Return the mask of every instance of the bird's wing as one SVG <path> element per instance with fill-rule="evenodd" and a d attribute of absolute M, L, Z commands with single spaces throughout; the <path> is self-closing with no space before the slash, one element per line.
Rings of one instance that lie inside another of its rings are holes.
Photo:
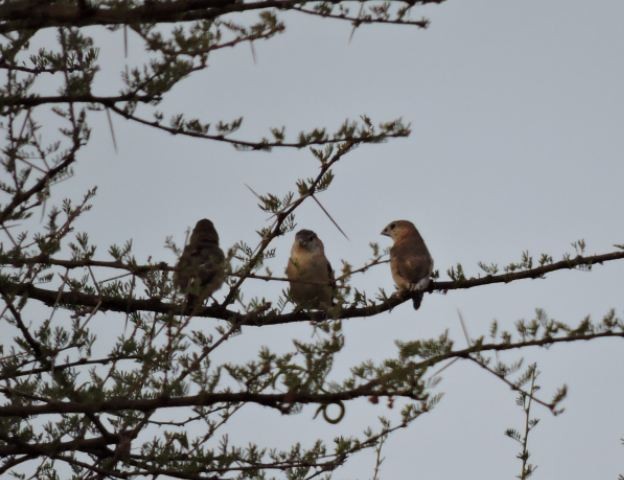
<path fill-rule="evenodd" d="M 299 275 L 299 269 L 297 264 L 295 260 L 294 261 L 292 257 L 290 257 L 288 261 L 287 267 L 285 271 L 289 279 L 296 279 Z"/>
<path fill-rule="evenodd" d="M 430 275 L 432 270 L 432 261 L 430 256 L 426 253 L 422 252 L 414 246 L 408 245 L 401 245 L 396 247 L 393 252 L 396 259 L 396 267 L 399 275 L 411 283 L 416 283 Z"/>
<path fill-rule="evenodd" d="M 203 247 L 195 257 L 196 261 L 196 273 L 199 278 L 200 284 L 205 285 L 213 281 L 217 275 L 221 275 L 223 271 L 225 261 L 225 257 L 223 252 L 217 245 Z"/>
<path fill-rule="evenodd" d="M 193 251 L 191 245 L 187 245 L 184 249 L 180 257 L 177 262 L 174 274 L 174 281 L 177 286 L 183 290 L 187 288 L 189 282 L 192 275 L 191 269 L 192 263 L 192 257 Z"/>
<path fill-rule="evenodd" d="M 336 288 L 336 284 L 334 272 L 329 262 L 325 257 L 324 261 L 325 260 L 327 268 L 327 272 L 329 280 L 330 286 L 334 289 Z"/>

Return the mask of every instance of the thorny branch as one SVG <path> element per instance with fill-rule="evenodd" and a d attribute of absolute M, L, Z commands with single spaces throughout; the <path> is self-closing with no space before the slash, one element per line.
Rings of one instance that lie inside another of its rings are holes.
<path fill-rule="evenodd" d="M 611 316 L 595 327 L 588 319 L 575 329 L 556 323 L 518 328 L 519 338 L 502 335 L 499 342 L 480 339 L 456 351 L 448 338 L 399 343 L 399 357 L 377 365 L 366 363 L 353 367 L 352 376 L 342 384 L 327 381 L 334 357 L 344 344 L 340 320 L 372 316 L 389 311 L 409 299 L 397 296 L 347 301 L 332 313 L 298 310 L 285 314 L 267 304 L 246 312 L 233 307 L 247 279 L 286 282 L 287 278 L 256 273 L 274 239 L 288 231 L 294 210 L 321 189 L 321 183 L 336 161 L 359 144 L 374 143 L 410 134 L 400 120 L 374 128 L 365 117 L 363 125 L 347 122 L 332 136 L 323 129 L 300 135 L 298 141 L 284 141 L 284 130 L 272 129 L 274 140 L 248 141 L 232 137 L 241 121 L 228 122 L 209 132 L 209 124 L 175 115 L 167 125 L 161 112 L 153 112 L 154 120 L 136 109 L 158 104 L 177 82 L 207 66 L 208 52 L 271 37 L 285 28 L 276 15 L 282 10 L 349 22 L 355 28 L 365 24 L 401 24 L 426 28 L 429 20 L 408 18 L 414 5 L 441 4 L 443 0 L 395 2 L 175 0 L 158 2 L 17 0 L 0 4 L 0 30 L 6 41 L 0 48 L 0 68 L 7 81 L 0 102 L 10 147 L 3 151 L 3 165 L 14 183 L 0 185 L 9 198 L 0 210 L 0 226 L 12 248 L 0 250 L 0 294 L 4 304 L 0 320 L 17 335 L 0 346 L 0 392 L 5 402 L 0 408 L 0 475 L 32 460 L 40 461 L 32 479 L 62 463 L 91 479 L 171 476 L 175 478 L 221 480 L 225 474 L 258 476 L 269 470 L 285 471 L 292 478 L 309 480 L 335 470 L 353 453 L 378 446 L 375 478 L 381 461 L 380 446 L 389 433 L 410 423 L 437 402 L 424 378 L 428 370 L 450 360 L 474 361 L 516 391 L 554 411 L 558 397 L 550 404 L 529 393 L 485 362 L 479 354 L 606 338 L 624 338 L 622 321 Z M 79 215 L 88 209 L 89 192 L 80 206 L 63 208 L 66 218 L 59 226 L 53 214 L 43 235 L 12 234 L 10 229 L 47 201 L 49 188 L 72 170 L 79 149 L 88 142 L 87 109 L 112 111 L 123 118 L 173 134 L 226 142 L 243 149 L 267 150 L 273 147 L 327 146 L 317 175 L 275 213 L 272 225 L 262 231 L 260 242 L 232 273 L 224 301 L 190 312 L 171 295 L 169 274 L 174 268 L 164 263 L 140 265 L 122 255 L 114 261 L 92 259 L 95 251 L 84 239 L 83 250 L 72 245 L 73 259 L 57 258 L 62 243 Z M 362 398 L 375 404 L 381 396 L 391 405 L 397 397 L 407 401 L 398 424 L 383 423 L 381 431 L 365 433 L 363 440 L 338 440 L 333 452 L 319 446 L 288 453 L 231 448 L 225 435 L 216 449 L 209 447 L 224 424 L 247 403 L 267 407 L 285 415 L 296 413 L 305 405 L 329 407 Z M 93 94 L 91 81 L 98 69 L 96 50 L 80 26 L 121 26 L 137 33 L 157 59 L 126 75 L 127 89 L 109 97 Z M 281 356 L 262 349 L 256 362 L 219 364 L 214 351 L 241 332 L 240 326 L 277 325 L 310 320 L 329 337 L 308 344 L 296 339 L 294 352 Z M 552 272 L 624 259 L 623 250 L 599 255 L 577 257 L 509 273 L 471 278 L 449 275 L 455 280 L 432 282 L 427 292 L 454 290 L 542 277 Z M 107 356 L 92 356 L 96 339 L 86 328 L 98 312 L 124 312 L 124 330 Z M 33 114 L 47 106 L 71 125 L 60 130 L 71 143 L 65 151 L 43 147 Z M 58 26 L 62 55 L 50 49 L 34 57 L 17 57 L 39 30 Z M 65 84 L 56 95 L 30 93 L 38 75 L 62 73 Z M 133 278 L 116 289 L 96 280 L 97 269 L 116 269 Z M 230 21 L 226 14 L 257 11 L 261 20 L 250 29 Z M 344 266 L 343 289 L 352 275 L 388 262 L 377 253 L 372 261 L 356 269 Z M 29 321 L 31 299 L 51 307 L 51 315 Z M 192 316 L 229 320 L 230 324 L 202 323 L 202 330 L 189 331 Z M 172 38 L 162 38 L 156 26 L 172 22 L 188 25 L 190 30 L 172 29 Z M 55 278 L 49 267 L 66 269 L 59 288 L 38 286 Z M 187 406 L 185 419 L 160 418 L 155 414 Z M 192 422 L 203 422 L 204 434 L 189 440 L 185 428 Z M 152 429 L 158 430 L 152 441 L 141 439 L 139 448 L 131 442 Z M 147 297 L 138 298 L 136 280 L 142 278 Z M 71 269 L 84 269 L 82 280 L 68 277 Z M 70 313 L 61 321 L 53 316 L 61 307 Z M 48 415 L 45 429 L 37 430 L 40 415 Z M 229 33 L 222 39 L 221 26 Z"/>
<path fill-rule="evenodd" d="M 109 412 L 132 410 L 149 412 L 157 408 L 169 408 L 191 406 L 209 406 L 224 402 L 229 403 L 247 402 L 274 408 L 288 414 L 290 404 L 331 404 L 368 396 L 383 397 L 404 397 L 416 400 L 425 400 L 415 395 L 411 388 L 402 390 L 388 389 L 384 386 L 387 380 L 397 373 L 391 372 L 385 376 L 379 377 L 353 389 L 327 393 L 294 392 L 267 394 L 258 394 L 247 392 L 232 392 L 202 393 L 190 396 L 133 399 L 123 398 L 111 398 L 99 401 L 82 402 L 72 401 L 67 402 L 50 401 L 42 405 L 12 405 L 0 407 L 0 418 L 7 417 L 53 414 Z M 419 362 L 410 362 L 409 371 L 420 372 L 441 362 L 455 358 L 468 358 L 471 354 L 490 351 L 503 351 L 522 348 L 592 340 L 600 338 L 624 338 L 624 331 L 608 331 L 599 333 L 579 334 L 571 334 L 566 336 L 504 343 L 476 343 L 470 347 L 440 354 Z"/>
<path fill-rule="evenodd" d="M 60 292 L 40 288 L 30 284 L 19 284 L 0 278 L 0 292 L 27 297 L 51 305 L 59 298 L 61 304 L 68 307 L 75 306 L 95 307 L 98 303 L 101 311 L 134 312 L 144 311 L 148 312 L 182 314 L 186 312 L 184 304 L 164 302 L 159 298 L 122 298 L 77 292 Z M 450 281 L 431 282 L 427 292 L 444 292 L 501 283 L 508 283 L 525 279 L 539 279 L 552 272 L 624 259 L 624 250 L 590 256 L 579 256 L 531 269 L 504 274 Z M 272 311 L 262 314 L 244 314 L 224 307 L 231 301 L 232 296 L 246 278 L 255 278 L 284 281 L 288 279 L 257 276 L 250 273 L 251 267 L 237 274 L 241 277 L 232 287 L 228 299 L 221 304 L 197 309 L 193 312 L 195 316 L 234 321 L 238 324 L 254 326 L 273 325 L 312 320 L 323 320 L 328 318 L 327 313 L 320 311 L 298 311 L 282 314 Z M 152 271 L 170 271 L 174 269 L 163 263 L 152 265 L 131 265 L 116 261 L 78 260 L 60 260 L 41 256 L 30 258 L 14 258 L 0 257 L 0 264 L 17 266 L 37 264 L 62 266 L 67 268 L 100 267 L 122 269 L 137 275 Z M 338 318 L 348 319 L 373 316 L 388 311 L 409 300 L 408 297 L 391 296 L 384 301 L 361 307 L 343 307 Z M 269 243 L 262 241 L 260 248 L 265 250 Z M 273 228 L 273 236 L 278 232 L 279 224 Z M 292 210 L 288 209 L 285 214 L 289 214 Z"/>
<path fill-rule="evenodd" d="M 18 30 L 70 26 L 116 25 L 184 22 L 214 19 L 228 14 L 262 10 L 274 8 L 282 10 L 296 10 L 323 17 L 334 18 L 360 24 L 367 23 L 384 23 L 414 25 L 424 28 L 429 23 L 425 20 L 413 21 L 405 18 L 406 8 L 395 18 L 389 18 L 387 11 L 375 15 L 367 11 L 355 17 L 348 14 L 332 13 L 331 9 L 302 9 L 302 5 L 323 3 L 337 6 L 348 3 L 343 1 L 313 2 L 298 0 L 263 0 L 247 2 L 220 0 L 180 0 L 158 3 L 146 2 L 142 5 L 128 6 L 121 4 L 100 8 L 95 4 L 85 2 L 40 4 L 33 10 L 31 1 L 21 0 L 0 6 L 0 34 Z M 394 1 L 389 3 L 407 5 L 410 9 L 413 4 L 441 3 L 445 0 L 422 0 L 414 2 Z"/>

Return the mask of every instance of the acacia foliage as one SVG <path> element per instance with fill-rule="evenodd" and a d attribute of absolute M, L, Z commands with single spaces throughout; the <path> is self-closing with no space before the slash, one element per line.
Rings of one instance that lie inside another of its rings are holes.
<path fill-rule="evenodd" d="M 291 135 L 284 127 L 269 127 L 264 138 L 251 139 L 238 136 L 244 119 L 201 119 L 160 109 L 171 88 L 207 67 L 210 52 L 268 40 L 285 31 L 284 12 L 345 21 L 354 29 L 375 22 L 426 28 L 428 21 L 415 17 L 419 5 L 441 1 L 391 2 L 213 1 L 20 1 L 0 4 L 0 65 L 3 77 L 0 96 L 3 139 L 0 190 L 0 279 L 2 343 L 0 347 L 0 473 L 57 479 L 70 470 L 76 478 L 144 478 L 162 476 L 190 479 L 277 478 L 305 479 L 329 476 L 361 449 L 376 449 L 379 469 L 381 447 L 388 436 L 429 412 L 442 397 L 436 387 L 443 367 L 456 360 L 472 362 L 517 392 L 528 420 L 532 402 L 558 415 L 567 390 L 563 385 L 547 399 L 538 395 L 536 366 L 525 367 L 521 357 L 506 365 L 495 352 L 624 335 L 624 323 L 611 311 L 598 321 L 585 318 L 573 326 L 556 320 L 538 310 L 534 318 L 503 330 L 494 322 L 488 332 L 457 348 L 445 332 L 436 338 L 397 342 L 396 357 L 352 365 L 350 373 L 337 381 L 332 374 L 335 360 L 345 343 L 341 322 L 387 312 L 407 299 L 381 291 L 363 292 L 350 285 L 351 278 L 387 262 L 387 252 L 372 244 L 371 259 L 356 267 L 345 262 L 338 275 L 339 301 L 330 312 L 294 310 L 286 292 L 278 299 L 243 297 L 248 280 L 285 281 L 262 266 L 274 254 L 273 241 L 294 228 L 296 210 L 332 186 L 334 166 L 359 146 L 409 135 L 409 126 L 399 119 L 376 122 L 365 116 L 344 122 L 334 133 L 320 126 Z M 100 112 L 167 133 L 227 143 L 240 150 L 307 148 L 318 161 L 318 175 L 298 181 L 290 193 L 258 195 L 259 207 L 272 216 L 268 226 L 259 227 L 257 244 L 240 241 L 228 250 L 228 279 L 222 299 L 196 311 L 188 312 L 182 297 L 172 288 L 170 264 L 137 261 L 130 242 L 110 247 L 107 258 L 96 257 L 97 238 L 73 230 L 78 219 L 89 212 L 97 189 L 88 190 L 83 197 L 51 205 L 51 192 L 61 188 L 90 138 L 89 118 Z M 285 450 L 252 443 L 233 445 L 223 431 L 245 404 L 265 407 L 286 415 L 296 415 L 309 405 L 318 421 L 339 423 L 351 403 L 361 398 L 381 409 L 398 404 L 394 415 L 347 437 L 294 444 Z M 582 268 L 624 258 L 622 250 L 586 257 L 582 241 L 575 252 L 556 260 L 546 254 L 536 258 L 528 254 L 504 267 L 481 263 L 481 274 L 467 277 L 461 264 L 447 268 L 449 280 L 432 282 L 429 291 L 443 291 L 538 278 L 556 270 Z M 101 66 L 92 28 L 101 28 L 143 40 L 145 62 L 122 71 L 123 87 L 114 95 L 99 95 L 93 83 Z M 218 350 L 236 335 L 252 334 L 255 328 L 312 321 L 315 336 L 296 340 L 285 354 L 263 347 L 252 362 L 216 362 Z M 92 324 L 112 315 L 123 316 L 115 343 L 106 345 L 93 334 Z M 528 427 L 523 434 L 510 428 L 507 435 L 521 444 L 522 479 L 535 469 L 528 462 Z M 54 40 L 34 49 L 40 36 Z M 208 317 L 211 323 L 194 323 L 195 317 Z M 53 112 L 58 128 L 46 120 Z"/>

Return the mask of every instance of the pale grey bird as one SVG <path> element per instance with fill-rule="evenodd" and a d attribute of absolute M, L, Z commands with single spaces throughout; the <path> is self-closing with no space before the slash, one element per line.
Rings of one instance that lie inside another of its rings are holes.
<path fill-rule="evenodd" d="M 414 308 L 418 309 L 423 297 L 423 291 L 428 287 L 433 269 L 433 260 L 427 248 L 423 239 L 412 222 L 405 220 L 396 220 L 387 225 L 380 234 L 393 238 L 394 243 L 390 250 L 390 261 L 392 276 L 400 292 L 408 291 L 413 292 L 412 296 Z"/>
<path fill-rule="evenodd" d="M 335 283 L 333 271 L 330 264 L 325 255 L 323 243 L 313 231 L 304 229 L 297 232 L 292 248 L 286 271 L 287 276 L 290 281 L 290 290 L 292 299 L 300 306 L 304 308 L 320 308 L 326 310 L 331 307 L 335 289 Z"/>
<path fill-rule="evenodd" d="M 223 251 L 219 247 L 219 238 L 212 222 L 206 218 L 198 221 L 191 234 L 189 242 L 185 247 L 177 263 L 174 274 L 174 283 L 179 290 L 186 294 L 188 305 L 192 308 L 199 306 L 214 292 L 220 288 L 224 280 L 225 258 Z"/>

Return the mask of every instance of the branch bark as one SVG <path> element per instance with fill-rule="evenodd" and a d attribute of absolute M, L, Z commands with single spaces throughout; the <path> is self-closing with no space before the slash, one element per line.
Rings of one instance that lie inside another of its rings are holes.
<path fill-rule="evenodd" d="M 314 2 L 298 0 L 266 0 L 247 2 L 227 0 L 179 0 L 164 2 L 146 2 L 142 5 L 128 8 L 122 5 L 109 8 L 100 8 L 93 6 L 86 8 L 74 3 L 66 2 L 54 3 L 33 8 L 28 0 L 10 3 L 0 6 L 0 33 L 6 33 L 21 29 L 37 29 L 66 26 L 81 27 L 99 25 L 126 25 L 146 23 L 162 23 L 185 22 L 200 20 L 209 20 L 232 13 L 265 10 L 271 8 L 287 10 L 297 6 L 300 8 Z M 372 18 L 364 23 L 402 23 L 379 18 Z M 413 24 L 420 27 L 424 21 L 410 21 L 406 19 L 402 24 Z M 445 0 L 426 0 L 412 3 L 441 3 Z M 304 13 L 310 13 L 325 17 L 330 17 L 333 15 L 321 15 L 309 10 Z M 350 18 L 333 16 L 341 20 L 354 21 Z M 334 0 L 329 3 L 338 4 L 343 2 L 338 0 Z"/>
<path fill-rule="evenodd" d="M 390 388 L 378 388 L 396 373 L 391 372 L 352 389 L 338 392 L 324 393 L 293 392 L 266 394 L 227 391 L 214 393 L 204 393 L 188 396 L 132 399 L 123 397 L 109 398 L 105 400 L 84 402 L 72 401 L 49 401 L 44 404 L 34 405 L 30 404 L 7 405 L 0 407 L 0 418 L 11 417 L 23 417 L 35 415 L 79 413 L 88 414 L 129 410 L 146 412 L 164 408 L 209 406 L 219 403 L 252 403 L 277 409 L 287 414 L 292 404 L 315 404 L 328 405 L 373 395 L 377 397 L 403 397 L 421 400 L 415 396 L 411 388 L 403 390 Z M 488 351 L 504 351 L 514 349 L 590 340 L 613 337 L 624 338 L 624 331 L 607 331 L 598 333 L 574 334 L 557 338 L 547 338 L 505 343 L 488 343 L 476 344 L 465 349 L 447 352 L 410 365 L 414 371 L 427 369 L 443 361 L 454 358 L 466 358 L 473 353 Z"/>
<path fill-rule="evenodd" d="M 184 303 L 178 304 L 164 301 L 160 298 L 138 298 L 130 299 L 122 297 L 103 296 L 78 292 L 61 292 L 39 288 L 31 284 L 18 284 L 5 279 L 0 279 L 0 293 L 28 297 L 50 306 L 59 304 L 66 308 L 73 307 L 98 307 L 100 311 L 113 311 L 126 313 L 137 312 L 148 312 L 166 314 L 190 314 L 235 322 L 239 325 L 256 326 L 273 325 L 312 320 L 316 321 L 328 319 L 328 315 L 322 311 L 295 311 L 284 315 L 269 311 L 263 314 L 238 312 L 220 305 L 198 308 L 189 313 Z M 435 291 L 446 292 L 453 290 L 465 289 L 500 283 L 508 283 L 524 279 L 536 279 L 555 271 L 587 266 L 624 259 L 624 251 L 617 251 L 591 256 L 579 256 L 528 270 L 498 275 L 491 275 L 455 281 L 432 282 L 427 291 L 431 293 Z M 35 257 L 31 259 L 2 259 L 2 263 L 18 266 L 34 263 L 46 263 L 72 268 L 91 266 L 114 268 L 125 268 L 130 272 L 137 274 L 151 270 L 171 270 L 173 268 L 163 263 L 155 265 L 128 265 L 120 262 L 90 261 L 70 261 L 49 259 L 44 257 Z M 337 318 L 348 319 L 373 316 L 390 310 L 410 299 L 409 296 L 393 296 L 384 301 L 363 307 L 344 307 Z"/>

